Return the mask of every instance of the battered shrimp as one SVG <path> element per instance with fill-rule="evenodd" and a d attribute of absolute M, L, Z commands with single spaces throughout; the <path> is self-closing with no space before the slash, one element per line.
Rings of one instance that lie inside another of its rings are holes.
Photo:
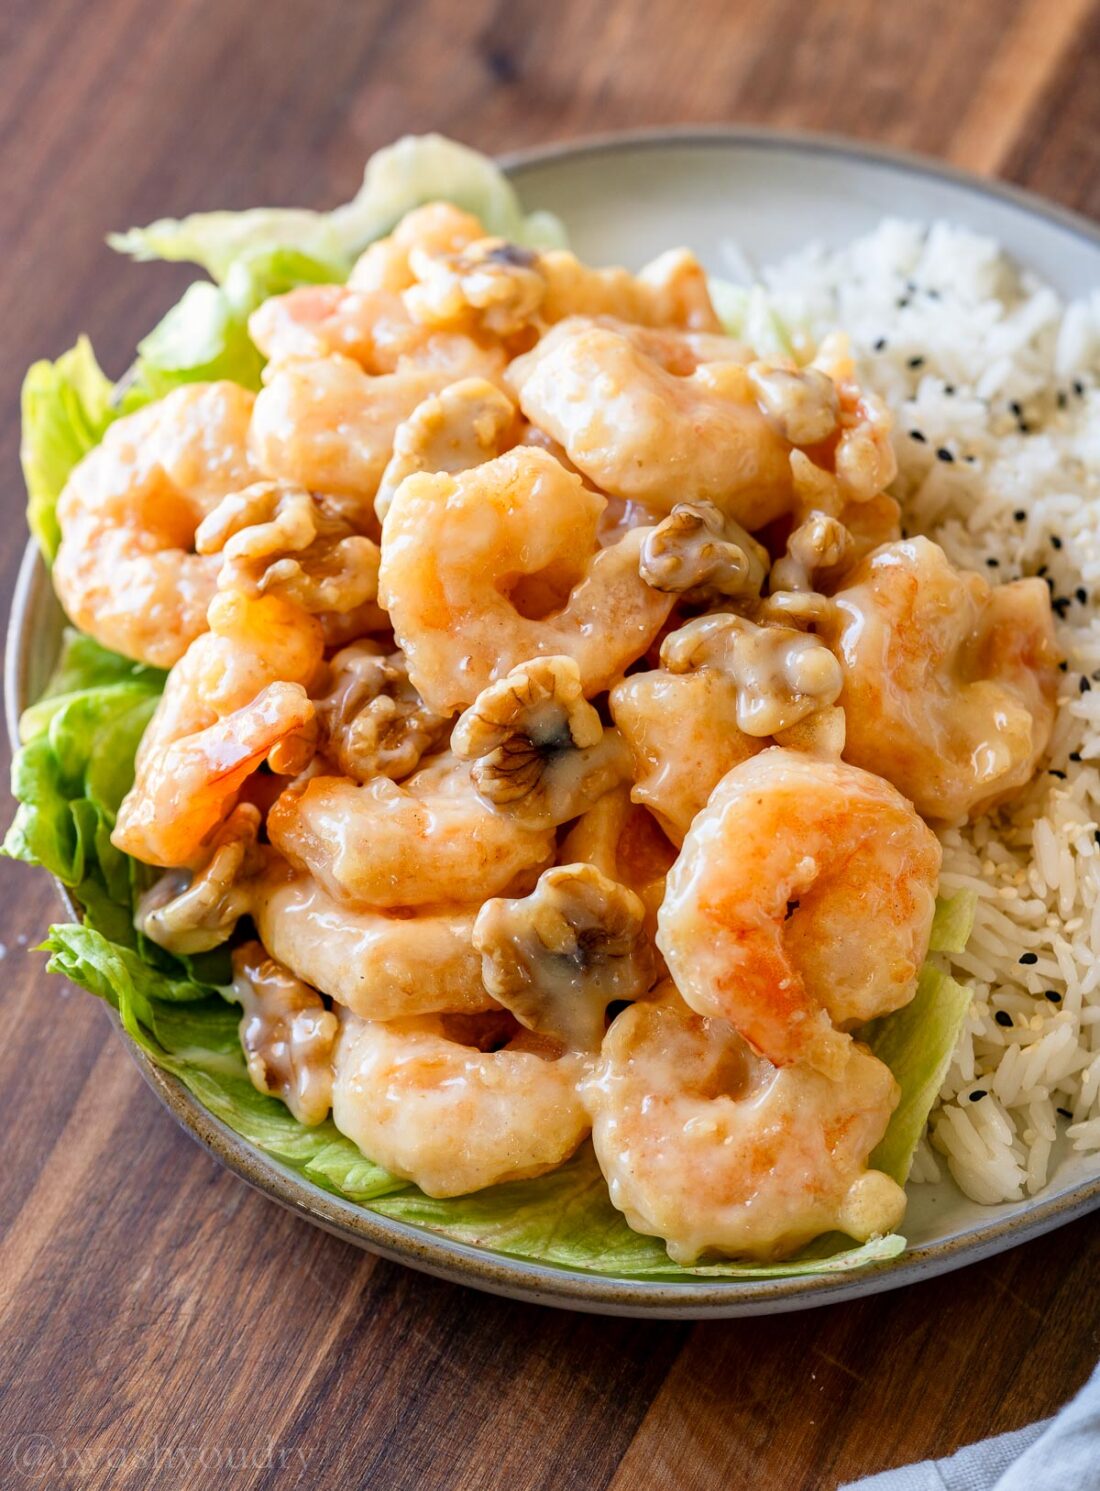
<path fill-rule="evenodd" d="M 764 742 L 744 733 L 738 725 L 739 689 L 735 679 L 715 667 L 705 667 L 690 673 L 673 674 L 663 668 L 629 676 L 611 690 L 609 701 L 614 722 L 632 751 L 634 784 L 631 798 L 651 811 L 674 844 L 682 845 L 686 832 L 719 781 L 734 767 L 762 749 Z"/>
<path fill-rule="evenodd" d="M 421 403 L 396 431 L 391 458 L 383 474 L 375 502 L 375 512 L 380 523 L 384 521 L 397 488 L 406 477 L 417 472 L 458 473 L 499 455 L 517 433 L 517 411 L 509 398 L 483 378 L 468 378 L 457 382 Z"/>
<path fill-rule="evenodd" d="M 363 532 L 373 516 L 372 501 L 392 452 L 396 430 L 424 399 L 451 384 L 454 375 L 450 370 L 416 369 L 372 377 L 348 357 L 334 356 L 318 360 L 293 361 L 275 368 L 256 400 L 249 436 L 253 462 L 265 475 L 302 488 L 360 500 Z"/>
<path fill-rule="evenodd" d="M 676 849 L 650 812 L 632 802 L 630 789 L 625 785 L 606 793 L 579 818 L 562 841 L 559 854 L 559 864 L 579 862 L 592 864 L 610 879 L 626 886 L 640 898 L 646 910 L 646 925 L 651 937 L 655 934 L 657 912 L 664 897 L 667 874 L 676 857 Z"/>
<path fill-rule="evenodd" d="M 248 484 L 258 475 L 247 448 L 247 434 L 255 395 L 231 382 L 188 385 L 110 426 L 102 442 L 75 467 L 58 501 L 57 514 L 63 539 L 53 568 L 54 587 L 72 623 L 106 646 L 145 663 L 169 668 L 206 627 L 206 609 L 214 593 L 220 560 L 194 552 L 194 537 L 200 522 L 226 494 Z"/>
<path fill-rule="evenodd" d="M 481 956 L 473 946 L 472 933 L 478 906 L 447 906 L 424 908 L 414 915 L 353 908 L 334 900 L 313 878 L 276 865 L 251 888 L 250 910 L 264 947 L 298 976 L 345 1007 L 369 1020 L 387 1020 L 425 1013 L 482 1011 L 494 1006 L 481 977 Z"/>
<path fill-rule="evenodd" d="M 739 765 L 723 779 L 693 823 L 671 873 L 658 921 L 658 943 L 682 997 L 700 1014 L 727 1017 L 755 1049 L 779 1066 L 801 1061 L 832 1077 L 842 1075 L 855 1047 L 844 1031 L 902 1006 L 912 998 L 929 939 L 941 856 L 940 843 L 901 795 L 883 779 L 849 765 L 774 747 Z"/>
<path fill-rule="evenodd" d="M 137 753 L 134 783 L 120 807 L 112 841 L 116 847 L 148 863 L 172 867 L 195 867 L 202 862 L 210 840 L 235 805 L 240 788 L 265 759 L 288 773 L 302 769 L 313 749 L 315 709 L 304 691 L 321 664 L 323 640 L 320 624 L 287 599 L 273 595 L 249 598 L 234 592 L 217 594 L 209 607 L 209 631 L 196 639 L 173 670 Z"/>
<path fill-rule="evenodd" d="M 979 574 L 956 571 L 937 544 L 919 537 L 876 550 L 850 574 L 818 629 L 842 664 L 843 686 L 840 701 L 848 720 L 846 759 L 881 773 L 912 799 L 921 815 L 950 822 L 977 815 L 1009 798 L 1030 780 L 1049 742 L 1056 709 L 1059 659 L 1047 586 L 1037 578 L 991 587 Z"/>
<path fill-rule="evenodd" d="M 677 502 L 710 501 L 730 518 L 756 530 L 789 510 L 791 503 L 790 445 L 760 408 L 746 368 L 735 362 L 703 362 L 684 376 L 669 370 L 621 329 L 572 318 L 557 325 L 532 351 L 512 362 L 507 376 L 524 414 L 563 446 L 573 464 L 603 491 L 667 514 Z"/>
<path fill-rule="evenodd" d="M 649 327 L 676 327 L 716 333 L 721 327 L 712 305 L 705 272 L 693 254 L 684 249 L 668 251 L 635 276 L 620 268 L 597 269 L 584 264 L 566 249 L 537 253 L 499 238 L 485 238 L 444 254 L 420 248 L 409 254 L 409 265 L 419 282 L 405 293 L 405 301 L 414 318 L 430 327 L 494 335 L 508 339 L 534 335 L 543 328 L 572 315 L 607 316 Z"/>
<path fill-rule="evenodd" d="M 581 1059 L 550 1040 L 525 1031 L 503 1012 L 480 1016 L 430 1016 L 382 1023 L 366 1022 L 343 1010 L 336 1050 L 333 1113 L 334 1124 L 376 1162 L 435 1197 L 467 1194 L 501 1182 L 536 1177 L 561 1165 L 588 1135 L 588 1121 L 576 1089 L 585 1067 Z"/>
<path fill-rule="evenodd" d="M 455 380 L 466 376 L 501 377 L 507 358 L 504 348 L 485 339 L 432 330 L 412 320 L 401 297 L 388 291 L 360 291 L 340 285 L 308 285 L 266 300 L 249 318 L 249 336 L 272 364 L 280 365 L 293 360 L 315 360 L 337 355 L 352 359 L 371 375 L 406 372 L 418 369 L 445 371 Z"/>
<path fill-rule="evenodd" d="M 684 1006 L 670 985 L 654 1000 L 635 1004 L 618 1016 L 605 1036 L 600 1060 L 581 1092 L 593 1122 L 593 1143 L 613 1201 L 635 1231 L 660 1237 L 674 1260 L 685 1265 L 714 1254 L 768 1260 L 786 1257 L 816 1236 L 836 1229 L 861 1242 L 896 1228 L 905 1210 L 905 1192 L 889 1177 L 866 1166 L 898 1100 L 898 1088 L 888 1068 L 855 1043 L 841 1078 L 833 1081 L 805 1065 L 775 1067 L 757 1055 L 725 1020 L 698 1017 Z"/>
<path fill-rule="evenodd" d="M 573 658 L 580 670 L 584 693 L 590 696 L 608 687 L 646 650 L 672 608 L 673 597 L 653 590 L 638 575 L 639 554 L 647 529 L 633 529 L 614 545 L 595 552 L 598 522 L 606 503 L 542 449 L 524 445 L 458 476 L 421 474 L 407 477 L 396 493 L 384 523 L 379 595 L 408 659 L 410 679 L 431 708 L 442 714 L 471 704 L 481 691 L 524 661 L 555 654 Z"/>
<path fill-rule="evenodd" d="M 446 753 L 430 760 L 400 785 L 379 776 L 362 785 L 340 777 L 318 776 L 285 792 L 270 810 L 267 827 L 271 842 L 292 865 L 313 875 L 330 894 L 347 903 L 378 908 L 434 906 L 454 900 L 457 888 L 468 885 L 480 898 L 501 893 L 522 871 L 551 862 L 554 830 L 528 827 L 486 805 L 471 781 L 469 765 Z"/>
<path fill-rule="evenodd" d="M 456 253 L 468 244 L 485 237 L 485 227 L 477 217 L 447 202 L 438 201 L 421 206 L 406 213 L 389 236 L 375 241 L 366 248 L 354 265 L 348 280 L 348 287 L 355 290 L 400 292 L 415 284 L 415 277 L 409 263 L 410 255 L 416 250 L 436 254 Z"/>

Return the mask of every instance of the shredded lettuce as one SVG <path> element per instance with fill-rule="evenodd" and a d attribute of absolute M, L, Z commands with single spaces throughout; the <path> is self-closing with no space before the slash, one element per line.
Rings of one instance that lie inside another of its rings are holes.
<path fill-rule="evenodd" d="M 965 950 L 973 928 L 978 897 L 974 890 L 962 889 L 951 897 L 938 899 L 932 925 L 929 948 L 930 953 L 957 953 Z"/>
<path fill-rule="evenodd" d="M 53 362 L 44 359 L 33 364 L 24 378 L 21 399 L 22 413 L 21 462 L 28 496 L 27 523 L 47 560 L 54 558 L 61 539 L 56 517 L 56 502 L 74 465 L 99 442 L 117 412 L 111 405 L 112 384 L 100 369 L 89 341 L 82 336 L 74 347 Z"/>
<path fill-rule="evenodd" d="M 225 281 L 240 258 L 267 249 L 296 249 L 309 256 L 349 267 L 357 254 L 373 240 L 389 232 L 406 212 L 433 199 L 445 199 L 478 215 L 490 233 L 536 248 L 559 246 L 566 240 L 560 222 L 547 212 L 525 216 L 514 188 L 496 165 L 484 155 L 435 134 L 419 137 L 407 136 L 369 158 L 360 190 L 349 203 L 327 213 L 281 208 L 266 208 L 193 214 L 181 220 L 165 219 L 109 237 L 110 246 L 139 260 L 191 261 L 202 266 L 216 282 Z"/>

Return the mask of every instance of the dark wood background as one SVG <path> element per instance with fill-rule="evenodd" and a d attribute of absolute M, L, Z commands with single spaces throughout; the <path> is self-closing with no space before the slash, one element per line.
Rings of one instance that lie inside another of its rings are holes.
<path fill-rule="evenodd" d="M 32 945 L 59 908 L 46 876 L 0 864 L 0 989 L 0 1487 L 335 1487 L 619 1491 L 799 1491 L 932 1454 L 1050 1413 L 1082 1382 L 1098 1353 L 1100 1228 L 1089 1218 L 997 1259 L 895 1294 L 797 1316 L 699 1325 L 598 1320 L 495 1300 L 382 1263 L 293 1219 L 218 1168 L 157 1106 L 95 1002 L 45 977 Z M 3 590 L 10 591 L 22 543 L 16 400 L 24 366 L 89 331 L 109 370 L 122 370 L 137 339 L 179 292 L 187 271 L 128 267 L 101 246 L 105 231 L 188 209 L 279 202 L 326 206 L 351 194 L 367 153 L 402 132 L 438 128 L 491 152 L 597 131 L 667 122 L 745 121 L 834 131 L 931 153 L 1012 180 L 1100 218 L 1100 0 L 849 0 L 388 0 L 6 0 L 0 11 L 0 385 Z"/>

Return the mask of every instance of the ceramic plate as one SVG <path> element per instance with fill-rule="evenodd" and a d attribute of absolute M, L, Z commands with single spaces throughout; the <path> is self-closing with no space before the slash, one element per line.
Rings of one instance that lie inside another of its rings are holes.
<path fill-rule="evenodd" d="M 729 272 L 726 245 L 733 239 L 752 262 L 766 263 L 816 238 L 835 246 L 871 229 L 884 215 L 948 219 L 993 236 L 1066 296 L 1082 295 L 1100 285 L 1100 229 L 1034 198 L 914 159 L 830 140 L 752 131 L 669 132 L 615 137 L 512 156 L 505 162 L 528 207 L 548 208 L 561 216 L 582 259 L 637 267 L 667 247 L 686 243 L 717 273 Z M 314 1186 L 250 1147 L 208 1114 L 180 1084 L 133 1051 L 146 1079 L 179 1121 L 224 1163 L 254 1186 L 321 1227 L 389 1258 L 474 1287 L 535 1301 L 596 1312 L 675 1317 L 734 1316 L 798 1309 L 890 1289 L 981 1259 L 1060 1225 L 1100 1204 L 1100 1161 L 1065 1153 L 1041 1196 L 988 1209 L 971 1202 L 949 1182 L 915 1188 L 904 1227 L 911 1246 L 892 1262 L 848 1274 L 753 1281 L 709 1280 L 645 1282 L 586 1275 L 477 1250 L 369 1212 Z M 28 549 L 14 602 L 6 671 L 9 728 L 42 688 L 56 654 L 62 620 L 42 564 Z"/>

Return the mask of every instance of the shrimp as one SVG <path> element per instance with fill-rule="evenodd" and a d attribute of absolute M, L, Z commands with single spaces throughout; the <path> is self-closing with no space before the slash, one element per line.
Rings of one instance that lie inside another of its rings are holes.
<path fill-rule="evenodd" d="M 348 357 L 333 356 L 322 359 L 292 361 L 274 368 L 256 399 L 249 435 L 252 458 L 260 472 L 293 486 L 359 500 L 362 531 L 373 518 L 372 502 L 392 452 L 396 431 L 424 399 L 450 385 L 455 375 L 449 370 L 413 369 L 372 377 Z"/>
<path fill-rule="evenodd" d="M 273 956 L 312 986 L 367 1020 L 386 1020 L 426 1013 L 483 1011 L 494 1006 L 481 977 L 481 957 L 473 945 L 473 928 L 478 906 L 449 905 L 419 909 L 415 915 L 349 907 L 333 899 L 312 876 L 298 874 L 277 863 L 251 887 L 250 910 L 261 940 Z"/>
<path fill-rule="evenodd" d="M 613 545 L 596 552 L 597 528 L 605 502 L 542 449 L 524 445 L 459 475 L 411 475 L 397 490 L 383 526 L 379 596 L 408 659 L 410 679 L 431 708 L 440 714 L 471 704 L 482 690 L 520 664 L 545 655 L 565 655 L 578 664 L 586 697 L 606 689 L 646 650 L 672 608 L 674 598 L 651 589 L 639 576 L 639 553 L 648 529 L 634 528 Z"/>
<path fill-rule="evenodd" d="M 285 598 L 273 594 L 251 599 L 233 591 L 217 594 L 209 607 L 209 631 L 197 638 L 173 669 L 137 752 L 134 783 L 120 807 L 112 838 L 116 847 L 148 863 L 170 867 L 199 867 L 220 824 L 229 816 L 245 780 L 266 759 L 289 774 L 301 768 L 312 753 L 316 713 L 305 692 L 322 660 L 323 634 L 319 623 Z"/>
<path fill-rule="evenodd" d="M 396 431 L 391 458 L 383 474 L 375 501 L 375 513 L 382 524 L 398 486 L 406 477 L 417 472 L 461 472 L 499 455 L 517 432 L 517 411 L 509 398 L 484 378 L 467 378 L 457 382 L 421 403 Z"/>
<path fill-rule="evenodd" d="M 541 329 L 572 315 L 607 316 L 648 327 L 678 327 L 706 333 L 719 332 L 720 324 L 710 298 L 705 271 L 688 249 L 669 250 L 635 276 L 620 268 L 595 269 L 584 264 L 566 249 L 537 253 L 499 238 L 483 238 L 446 254 L 419 247 L 411 252 L 408 263 L 419 282 L 405 292 L 405 302 L 414 318 L 432 328 L 490 334 L 510 340 L 526 336 L 527 344 Z"/>
<path fill-rule="evenodd" d="M 536 1177 L 558 1167 L 575 1151 L 588 1133 L 588 1121 L 576 1089 L 585 1067 L 582 1059 L 553 1041 L 525 1031 L 501 1011 L 479 1016 L 423 1016 L 383 1023 L 367 1022 L 343 1010 L 336 1049 L 332 1115 L 337 1128 L 377 1163 L 436 1197 L 462 1195 L 507 1181 Z"/>
<path fill-rule="evenodd" d="M 74 468 L 56 506 L 62 539 L 53 570 L 54 586 L 71 621 L 105 646 L 146 663 L 168 668 L 182 656 L 190 642 L 206 629 L 206 611 L 215 591 L 220 560 L 193 552 L 195 533 L 202 520 L 226 494 L 251 483 L 258 474 L 248 450 L 247 435 L 255 395 L 232 382 L 188 385 L 110 426 L 102 442 Z"/>
<path fill-rule="evenodd" d="M 609 700 L 612 716 L 632 754 L 634 783 L 630 796 L 652 813 L 673 843 L 680 846 L 691 824 L 724 774 L 762 749 L 764 742 L 744 733 L 738 725 L 739 689 L 734 679 L 716 667 L 703 667 L 696 671 L 676 674 L 660 669 L 630 675 L 612 689 Z"/>
<path fill-rule="evenodd" d="M 840 702 L 847 715 L 846 759 L 886 776 L 929 818 L 954 822 L 986 812 L 1026 785 L 1048 745 L 1056 711 L 1059 659 L 1048 590 L 1040 578 L 1026 579 L 991 587 L 981 575 L 955 570 L 937 545 L 921 537 L 875 550 L 847 578 L 817 629 L 841 662 L 843 684 Z"/>
<path fill-rule="evenodd" d="M 676 858 L 676 849 L 651 813 L 631 800 L 631 790 L 624 785 L 606 793 L 576 821 L 560 844 L 559 863 L 591 863 L 609 879 L 626 886 L 638 896 L 646 910 L 646 925 L 651 938 L 655 935 L 657 912 L 664 898 L 667 874 Z"/>
<path fill-rule="evenodd" d="M 940 843 L 898 791 L 881 778 L 849 765 L 774 746 L 731 770 L 691 826 L 671 873 L 658 921 L 658 943 L 681 995 L 700 1014 L 728 1018 L 756 1050 L 778 1066 L 801 1061 L 830 1076 L 840 1076 L 854 1049 L 846 1030 L 909 1002 L 928 946 L 941 858 Z"/>
<path fill-rule="evenodd" d="M 485 227 L 477 217 L 447 202 L 437 201 L 414 209 L 405 214 L 391 234 L 368 245 L 354 265 L 348 280 L 348 287 L 355 290 L 400 292 L 417 282 L 408 260 L 414 251 L 438 254 L 456 253 L 469 244 L 486 236 Z"/>
<path fill-rule="evenodd" d="M 304 286 L 264 302 L 249 318 L 249 336 L 273 366 L 296 360 L 315 360 L 337 355 L 352 359 L 369 374 L 380 375 L 423 370 L 449 372 L 451 380 L 476 375 L 499 380 L 508 358 L 503 347 L 486 339 L 432 330 L 412 320 L 400 296 L 386 291 L 362 291 L 334 284 Z"/>
<path fill-rule="evenodd" d="M 667 514 L 676 503 L 707 501 L 748 529 L 758 529 L 789 510 L 792 500 L 790 445 L 759 407 L 746 367 L 735 362 L 702 362 L 686 374 L 670 371 L 622 329 L 571 318 L 558 324 L 533 350 L 512 362 L 507 375 L 524 414 L 563 446 L 571 462 L 602 491 Z"/>
<path fill-rule="evenodd" d="M 599 1062 L 580 1090 L 592 1119 L 594 1148 L 614 1203 L 635 1231 L 662 1238 L 672 1259 L 684 1265 L 714 1255 L 770 1260 L 786 1257 L 815 1237 L 835 1229 L 861 1241 L 894 1230 L 905 1211 L 905 1192 L 891 1178 L 867 1165 L 870 1154 L 883 1135 L 900 1092 L 887 1066 L 856 1044 L 841 1077 L 833 1081 L 804 1065 L 775 1067 L 755 1053 L 727 1021 L 694 1015 L 667 984 L 651 998 L 620 1012 L 605 1036 Z"/>
<path fill-rule="evenodd" d="M 499 894 L 522 872 L 551 862 L 554 841 L 553 828 L 530 828 L 486 805 L 472 784 L 469 765 L 445 753 L 426 762 L 400 785 L 381 775 L 362 785 L 341 777 L 317 776 L 284 792 L 269 812 L 267 827 L 271 842 L 292 865 L 315 876 L 329 894 L 349 904 L 379 908 L 434 906 L 454 899 L 456 887 L 469 886 L 481 897 Z"/>

